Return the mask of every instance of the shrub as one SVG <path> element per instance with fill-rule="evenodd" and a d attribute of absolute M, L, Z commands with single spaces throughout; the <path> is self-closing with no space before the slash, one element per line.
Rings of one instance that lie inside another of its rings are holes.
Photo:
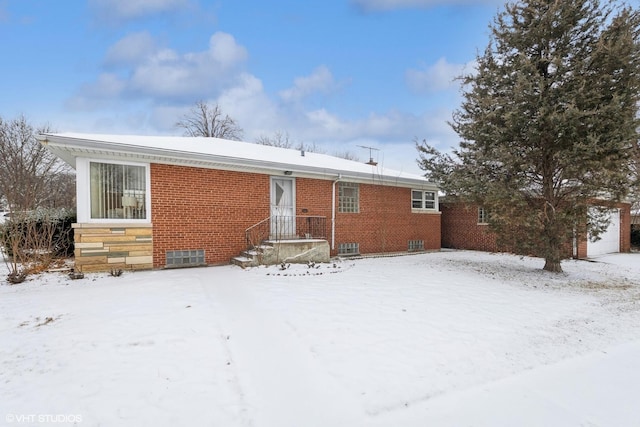
<path fill-rule="evenodd" d="M 75 211 L 65 209 L 38 209 L 33 211 L 23 212 L 14 212 L 10 218 L 0 228 L 0 242 L 6 255 L 10 272 L 9 276 L 10 282 L 15 283 L 24 280 L 26 274 L 47 269 L 54 259 L 72 256 L 74 251 L 72 224 L 76 219 Z"/>

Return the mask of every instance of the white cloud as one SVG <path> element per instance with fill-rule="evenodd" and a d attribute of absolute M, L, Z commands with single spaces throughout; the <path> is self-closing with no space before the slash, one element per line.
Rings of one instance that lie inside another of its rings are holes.
<path fill-rule="evenodd" d="M 96 82 L 83 85 L 76 98 L 87 98 L 82 104 L 90 104 L 93 98 L 99 106 L 101 98 L 111 98 L 120 96 L 127 99 L 146 98 L 160 101 L 187 100 L 191 102 L 219 94 L 234 83 L 242 64 L 247 59 L 247 51 L 229 34 L 218 32 L 211 36 L 207 50 L 195 52 L 180 53 L 168 48 L 157 49 L 153 40 L 145 33 L 134 34 L 119 41 L 110 48 L 105 59 L 105 64 L 127 65 L 129 69 L 117 74 L 105 74 Z M 117 86 L 121 90 L 115 91 L 106 89 Z M 127 41 L 134 41 L 129 47 Z"/>
<path fill-rule="evenodd" d="M 113 100 L 122 95 L 126 85 L 118 76 L 112 73 L 102 73 L 95 82 L 83 85 L 80 89 L 78 94 L 67 101 L 66 106 L 72 110 L 77 111 L 91 111 L 96 110 L 111 104 Z"/>
<path fill-rule="evenodd" d="M 284 116 L 266 94 L 261 81 L 253 75 L 246 73 L 241 73 L 235 81 L 234 85 L 224 90 L 218 97 L 201 99 L 210 104 L 218 104 L 224 113 L 233 118 L 244 131 L 244 140 L 250 142 L 262 135 L 271 133 L 278 129 L 280 125 L 286 126 L 288 122 L 282 120 Z M 182 130 L 176 129 L 174 125 L 183 115 L 188 114 L 193 105 L 191 102 L 172 105 L 159 105 L 153 108 L 150 119 L 151 125 L 166 133 L 181 134 Z"/>
<path fill-rule="evenodd" d="M 466 72 L 472 72 L 475 68 L 475 61 L 465 64 L 451 64 L 444 58 L 440 58 L 434 65 L 427 66 L 422 69 L 410 69 L 406 71 L 405 76 L 406 83 L 411 90 L 418 93 L 423 93 L 447 90 L 458 85 L 455 79 Z"/>
<path fill-rule="evenodd" d="M 356 155 L 363 161 L 368 160 L 369 151 L 358 146 L 367 146 L 377 148 L 372 155 L 384 167 L 418 174 L 422 173 L 416 163 L 418 153 L 413 143 L 414 138 L 425 139 L 432 145 L 446 151 L 457 144 L 458 138 L 447 122 L 451 117 L 451 112 L 446 109 L 428 111 L 418 115 L 396 111 L 390 111 L 383 114 L 373 113 L 366 117 L 352 120 L 342 118 L 323 109 L 308 112 L 304 120 L 293 118 L 287 129 L 292 139 L 317 144 L 329 154 L 339 153 L 347 151 Z"/>
<path fill-rule="evenodd" d="M 176 10 L 189 5 L 189 0 L 90 0 L 89 4 L 94 9 L 96 14 L 100 19 L 107 20 L 127 20 L 139 18 L 150 15 Z"/>
<path fill-rule="evenodd" d="M 348 152 L 358 155 L 364 162 L 369 153 L 362 150 L 358 145 L 372 146 L 380 149 L 378 160 L 386 167 L 403 170 L 414 173 L 421 173 L 415 162 L 418 156 L 413 142 L 413 138 L 426 139 L 433 145 L 447 149 L 455 144 L 458 138 L 446 122 L 451 118 L 451 112 L 445 108 L 425 112 L 417 115 L 394 110 L 383 113 L 373 113 L 361 118 L 348 119 L 332 112 L 326 108 L 305 109 L 303 104 L 287 104 L 277 103 L 265 93 L 262 81 L 251 74 L 243 73 L 236 81 L 235 85 L 225 90 L 219 97 L 208 99 L 208 102 L 219 104 L 225 113 L 236 119 L 244 131 L 244 140 L 252 142 L 261 135 L 271 135 L 278 131 L 286 131 L 292 140 L 315 145 L 320 149 L 329 154 Z M 172 126 L 176 119 L 189 110 L 187 105 L 182 109 L 163 107 L 158 109 L 156 116 L 157 122 Z"/>
<path fill-rule="evenodd" d="M 106 54 L 104 64 L 117 66 L 116 71 L 102 73 L 95 81 L 83 85 L 76 96 L 68 101 L 68 106 L 79 114 L 95 117 L 94 128 L 104 131 L 156 134 L 182 134 L 174 125 L 178 119 L 186 113 L 196 100 L 219 104 L 225 113 L 233 117 L 244 131 L 244 140 L 249 141 L 279 131 L 287 132 L 292 140 L 316 145 L 329 154 L 348 151 L 365 157 L 358 145 L 376 146 L 381 148 L 380 159 L 387 158 L 385 166 L 419 173 L 414 163 L 417 156 L 412 140 L 416 137 L 447 148 L 455 142 L 455 135 L 446 123 L 452 114 L 446 108 L 415 114 L 395 110 L 376 112 L 360 117 L 345 117 L 323 105 L 309 108 L 308 100 L 319 93 L 330 93 L 338 87 L 328 67 L 320 66 L 307 76 L 297 77 L 288 88 L 274 95 L 267 94 L 260 79 L 242 69 L 249 53 L 229 34 L 220 32 L 212 35 L 203 51 L 179 52 L 170 48 L 161 48 L 149 34 L 142 32 L 129 35 L 113 45 Z M 445 81 L 444 77 L 455 67 L 444 60 L 414 73 L 416 88 L 426 89 L 420 83 L 427 73 L 431 80 Z M 106 106 L 111 112 L 97 111 Z"/>
<path fill-rule="evenodd" d="M 314 70 L 312 74 L 308 76 L 296 78 L 292 87 L 282 91 L 279 94 L 282 99 L 286 102 L 294 102 L 299 101 L 315 93 L 326 93 L 332 90 L 337 86 L 330 71 L 326 66 L 320 66 Z"/>
<path fill-rule="evenodd" d="M 415 137 L 422 137 L 422 135 L 434 135 L 450 134 L 450 129 L 446 122 L 450 117 L 450 112 L 445 110 L 418 115 L 396 111 L 390 111 L 383 114 L 377 113 L 372 113 L 363 118 L 350 120 L 342 118 L 323 109 L 307 112 L 305 122 L 298 122 L 299 130 L 304 133 L 305 139 L 345 141 L 360 138 L 368 138 L 381 141 L 398 140 L 410 141 Z"/>
<path fill-rule="evenodd" d="M 348 128 L 348 124 L 335 115 L 330 113 L 324 109 L 318 109 L 320 110 L 311 111 L 306 114 L 309 124 L 318 134 L 318 136 L 340 135 L 344 136 L 351 133 Z"/>
<path fill-rule="evenodd" d="M 413 138 L 424 139 L 444 151 L 457 144 L 458 137 L 446 123 L 451 117 L 451 111 L 445 108 L 414 114 L 394 110 L 383 113 L 373 113 L 361 118 L 346 118 L 324 108 L 310 110 L 299 104 L 293 105 L 274 102 L 265 92 L 262 82 L 252 74 L 242 73 L 235 81 L 234 85 L 228 87 L 217 97 L 204 98 L 205 102 L 218 103 L 224 112 L 234 118 L 244 131 L 244 140 L 251 142 L 263 135 L 271 135 L 278 131 L 286 131 L 292 141 L 314 144 L 319 149 L 328 154 L 349 152 L 356 155 L 363 161 L 367 161 L 369 153 L 357 146 L 364 145 L 379 148 L 375 160 L 385 167 L 413 173 L 421 173 L 416 163 L 418 155 L 413 142 Z M 113 116 L 99 118 L 100 131 L 125 133 L 168 134 L 180 135 L 181 131 L 174 126 L 177 120 L 193 105 L 187 102 L 175 104 L 150 101 L 146 104 L 138 102 L 132 105 L 128 102 Z M 107 93 L 111 90 L 117 93 L 120 89 L 119 80 L 105 74 L 93 91 Z"/>
<path fill-rule="evenodd" d="M 360 9 L 368 12 L 412 8 L 426 8 L 443 5 L 474 5 L 478 4 L 497 5 L 501 5 L 505 3 L 505 0 L 351 0 L 351 3 Z"/>
<path fill-rule="evenodd" d="M 133 65 L 153 54 L 156 49 L 156 44 L 151 35 L 146 31 L 144 32 L 132 33 L 123 38 L 110 47 L 105 56 L 104 62 L 107 66 L 120 65 Z"/>
<path fill-rule="evenodd" d="M 267 130 L 267 132 L 278 129 L 282 115 L 277 106 L 272 102 L 264 91 L 261 80 L 250 74 L 246 73 L 242 73 L 236 81 L 236 85 L 227 89 L 218 97 L 216 101 L 226 113 L 238 121 L 239 125 L 245 130 L 245 140 L 250 141 L 254 140 Z"/>
<path fill-rule="evenodd" d="M 209 43 L 209 51 L 208 53 L 215 62 L 223 66 L 232 65 L 244 61 L 248 56 L 245 48 L 237 44 L 234 37 L 227 33 L 221 32 L 217 32 L 211 36 Z"/>
<path fill-rule="evenodd" d="M 164 98 L 185 98 L 194 97 L 198 99 L 208 96 L 225 88 L 233 78 L 238 68 L 247 57 L 246 49 L 236 43 L 235 39 L 231 35 L 224 33 L 215 33 L 210 39 L 209 49 L 205 51 L 181 54 L 169 49 L 160 50 L 134 69 L 129 84 L 131 90 L 147 96 Z"/>
<path fill-rule="evenodd" d="M 183 134 L 183 129 L 179 129 L 174 125 L 186 114 L 188 114 L 190 109 L 193 105 L 166 105 L 162 104 L 153 106 L 150 110 L 149 121 L 150 126 L 163 134 L 166 134 L 179 136 Z"/>

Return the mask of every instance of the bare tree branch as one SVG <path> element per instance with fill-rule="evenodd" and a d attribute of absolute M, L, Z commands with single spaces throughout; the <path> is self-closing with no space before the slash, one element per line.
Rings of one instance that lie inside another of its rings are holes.
<path fill-rule="evenodd" d="M 185 136 L 196 137 L 212 137 L 231 140 L 241 140 L 243 135 L 243 131 L 234 119 L 224 113 L 218 104 L 210 105 L 203 101 L 198 101 L 185 116 L 174 125 L 185 130 Z"/>
<path fill-rule="evenodd" d="M 255 139 L 255 143 L 262 145 L 273 146 L 282 148 L 295 149 L 300 151 L 317 153 L 320 154 L 325 154 L 327 153 L 325 149 L 314 142 L 310 143 L 301 142 L 295 143 L 291 140 L 288 132 L 277 130 L 272 136 L 262 135 Z M 333 156 L 355 161 L 359 161 L 358 156 L 346 149 L 344 150 L 337 150 L 332 154 Z"/>
<path fill-rule="evenodd" d="M 258 137 L 254 142 L 261 145 L 273 146 L 283 148 L 292 148 L 293 144 L 289 137 L 289 132 L 277 131 L 272 136 L 262 135 Z"/>
<path fill-rule="evenodd" d="M 0 117 L 0 194 L 4 195 L 10 208 L 18 210 L 26 210 L 42 207 L 61 206 L 73 208 L 73 204 L 67 205 L 60 200 L 63 191 L 70 194 L 65 194 L 66 202 L 73 201 L 75 191 L 73 186 L 68 182 L 64 188 L 60 187 L 60 174 L 72 175 L 71 169 L 58 159 L 35 139 L 36 134 L 50 132 L 49 125 L 36 129 L 26 120 L 23 115 L 13 120 L 7 122 Z"/>

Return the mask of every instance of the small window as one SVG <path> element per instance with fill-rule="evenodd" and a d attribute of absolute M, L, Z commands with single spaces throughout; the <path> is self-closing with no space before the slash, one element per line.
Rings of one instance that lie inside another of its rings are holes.
<path fill-rule="evenodd" d="M 422 240 L 410 240 L 408 243 L 408 251 L 411 252 L 420 251 L 424 251 L 424 241 Z"/>
<path fill-rule="evenodd" d="M 202 249 L 198 250 L 186 250 L 166 251 L 166 267 L 183 267 L 205 265 L 205 251 Z"/>
<path fill-rule="evenodd" d="M 90 211 L 92 219 L 146 219 L 147 215 L 145 206 L 146 196 L 146 166 L 90 162 Z"/>
<path fill-rule="evenodd" d="M 436 192 L 432 191 L 412 190 L 411 194 L 412 196 L 412 209 L 424 209 L 435 210 L 437 198 L 436 197 Z"/>
<path fill-rule="evenodd" d="M 339 194 L 338 195 L 338 211 L 342 213 L 359 213 L 359 185 L 356 183 L 343 182 L 339 182 L 338 185 Z"/>
<path fill-rule="evenodd" d="M 487 209 L 483 207 L 479 207 L 478 210 L 478 224 L 488 224 L 489 222 L 490 217 L 490 213 Z"/>
<path fill-rule="evenodd" d="M 359 244 L 357 243 L 340 243 L 338 247 L 338 255 L 358 255 L 359 253 Z"/>

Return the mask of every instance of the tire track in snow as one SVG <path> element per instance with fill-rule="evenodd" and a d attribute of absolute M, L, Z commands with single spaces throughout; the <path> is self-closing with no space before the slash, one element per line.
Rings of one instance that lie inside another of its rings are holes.
<path fill-rule="evenodd" d="M 261 308 L 242 284 L 227 283 L 207 286 L 207 291 L 221 311 L 220 324 L 227 335 L 233 363 L 244 392 L 244 397 L 250 406 L 249 413 L 254 415 L 253 425 L 258 426 L 298 427 L 355 426 L 363 425 L 366 418 L 361 402 L 354 396 L 348 395 L 319 364 L 310 350 L 304 346 L 286 323 L 275 314 Z"/>
<path fill-rule="evenodd" d="M 238 426 L 254 427 L 251 417 L 246 404 L 246 395 L 234 366 L 231 364 L 232 354 L 228 344 L 228 340 L 221 325 L 221 319 L 218 313 L 221 309 L 220 304 L 212 296 L 209 290 L 211 284 L 205 283 L 201 283 L 203 292 L 212 311 L 212 316 L 216 321 L 215 329 L 219 332 L 218 333 L 220 343 L 224 348 L 224 352 L 227 357 L 228 362 L 228 366 L 232 371 L 229 375 L 231 376 L 233 382 L 232 386 L 237 394 L 239 402 L 243 407 L 239 409 L 241 416 L 238 422 Z"/>

